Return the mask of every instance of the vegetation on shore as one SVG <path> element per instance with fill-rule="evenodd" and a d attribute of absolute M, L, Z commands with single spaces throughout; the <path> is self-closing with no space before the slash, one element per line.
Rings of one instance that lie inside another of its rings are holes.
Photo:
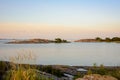
<path fill-rule="evenodd" d="M 54 80 L 51 78 L 47 77 L 43 75 L 41 71 L 39 71 L 36 67 L 36 65 L 22 64 L 17 64 L 10 62 L 6 62 L 0 61 L 0 72 L 1 76 L 0 74 L 0 80 Z"/>
<path fill-rule="evenodd" d="M 54 42 L 57 43 L 70 43 L 68 41 L 63 39 L 63 40 L 60 38 L 55 38 Z"/>
<path fill-rule="evenodd" d="M 107 37 L 105 39 L 99 38 L 101 37 L 97 37 L 94 39 L 82 39 L 74 41 L 76 42 L 115 42 L 120 43 L 120 37 L 115 37 L 111 38 Z"/>
<path fill-rule="evenodd" d="M 104 39 L 103 39 L 99 37 L 98 38 L 97 36 L 96 41 L 103 42 L 120 42 L 120 37 L 115 37 L 111 38 L 107 37 Z"/>
<path fill-rule="evenodd" d="M 10 62 L 2 61 L 0 61 L 0 80 L 54 80 L 52 78 L 46 77 L 47 76 L 43 75 L 43 72 L 39 71 L 36 66 L 37 65 L 23 64 L 22 63 L 20 64 L 19 62 L 23 62 L 24 60 L 28 61 L 26 60 L 34 60 L 34 56 L 33 56 L 29 53 L 30 54 L 25 53 L 27 54 L 23 54 L 13 57 L 9 57 Z"/>
<path fill-rule="evenodd" d="M 51 66 L 49 65 L 44 66 L 42 65 L 37 65 L 21 64 L 16 64 L 8 62 L 2 61 L 0 61 L 0 80 L 25 80 L 29 79 L 30 80 L 54 80 L 51 78 L 49 78 L 41 74 L 41 72 L 45 72 L 51 74 L 59 77 L 63 77 L 64 76 L 63 73 L 65 72 L 63 72 L 59 69 L 52 67 L 52 64 Z M 81 78 L 79 77 L 83 78 L 83 76 L 88 75 L 94 74 L 107 75 L 112 76 L 118 79 L 119 80 L 120 80 L 120 67 L 105 67 L 105 66 L 101 64 L 102 65 L 98 66 L 95 64 L 93 66 L 85 68 L 88 70 L 87 73 L 83 74 L 85 73 L 77 72 L 74 76 L 75 78 L 73 79 Z M 70 66 L 65 67 L 68 68 L 70 68 Z"/>

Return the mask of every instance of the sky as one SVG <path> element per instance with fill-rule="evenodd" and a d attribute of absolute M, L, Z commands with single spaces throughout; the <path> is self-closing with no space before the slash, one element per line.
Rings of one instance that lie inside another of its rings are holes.
<path fill-rule="evenodd" d="M 120 37 L 120 0 L 0 0 L 0 38 L 20 39 L 33 38 L 38 38 L 53 39 L 57 37 L 63 38 L 66 39 L 73 40 L 85 38 L 94 38 L 98 36 L 103 38 L 108 37 L 112 37 L 116 36 Z"/>

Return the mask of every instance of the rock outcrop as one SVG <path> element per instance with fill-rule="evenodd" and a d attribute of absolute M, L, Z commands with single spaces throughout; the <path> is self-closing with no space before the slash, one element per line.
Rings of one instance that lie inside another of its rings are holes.
<path fill-rule="evenodd" d="M 75 42 L 99 42 L 95 39 L 82 39 L 74 41 Z"/>
<path fill-rule="evenodd" d="M 52 43 L 53 41 L 52 40 L 42 39 L 30 39 L 28 40 L 17 40 L 9 42 L 7 43 L 10 44 L 24 44 L 37 43 Z"/>
<path fill-rule="evenodd" d="M 119 80 L 111 76 L 105 75 L 102 76 L 98 74 L 89 74 L 91 75 L 86 75 L 82 78 L 75 79 L 78 80 Z"/>

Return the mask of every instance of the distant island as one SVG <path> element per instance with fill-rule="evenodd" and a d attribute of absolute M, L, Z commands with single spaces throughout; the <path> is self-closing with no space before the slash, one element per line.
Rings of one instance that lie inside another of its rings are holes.
<path fill-rule="evenodd" d="M 17 40 L 9 42 L 6 43 L 8 44 L 26 44 L 39 43 L 71 43 L 69 41 L 59 38 L 55 38 L 55 40 L 41 39 L 33 39 L 21 40 Z"/>
<path fill-rule="evenodd" d="M 94 39 L 82 39 L 74 41 L 75 42 L 115 42 L 120 43 L 120 37 L 115 37 L 111 38 L 107 37 L 105 39 L 99 38 L 101 37 L 97 37 Z"/>
<path fill-rule="evenodd" d="M 44 43 L 69 43 L 71 42 L 64 39 L 58 38 L 53 39 L 55 40 L 43 39 L 37 38 L 39 39 L 33 39 L 19 40 L 15 40 L 15 39 L 12 41 L 6 43 L 9 44 L 31 44 Z M 105 39 L 99 38 L 101 37 L 97 37 L 94 39 L 81 39 L 73 41 L 75 42 L 113 42 L 120 43 L 120 37 L 115 37 L 111 38 L 107 37 Z"/>

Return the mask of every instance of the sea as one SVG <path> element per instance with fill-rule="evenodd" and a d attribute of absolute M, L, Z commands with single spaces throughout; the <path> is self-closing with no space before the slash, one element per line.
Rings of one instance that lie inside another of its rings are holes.
<path fill-rule="evenodd" d="M 53 43 L 35 44 L 6 44 L 6 42 L 12 41 L 10 40 L 0 40 L 0 60 L 5 61 L 11 61 L 19 63 L 44 65 L 61 65 L 78 66 L 92 66 L 94 64 L 98 65 L 98 66 L 102 64 L 102 65 L 109 66 L 120 66 L 120 43 L 115 43 L 97 42 L 80 42 L 62 43 Z"/>

